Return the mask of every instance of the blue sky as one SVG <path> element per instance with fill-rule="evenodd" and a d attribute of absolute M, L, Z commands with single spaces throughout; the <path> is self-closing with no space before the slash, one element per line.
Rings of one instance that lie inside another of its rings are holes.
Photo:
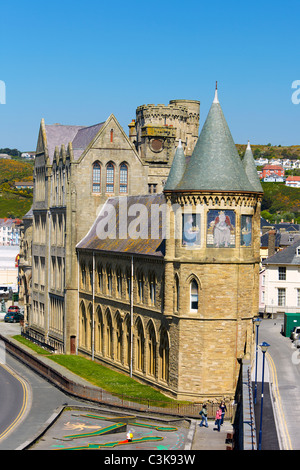
<path fill-rule="evenodd" d="M 0 104 L 0 147 L 18 148 L 22 151 L 35 150 L 41 117 L 48 123 L 90 125 L 104 121 L 113 112 L 128 135 L 128 123 L 135 117 L 136 107 L 143 104 L 167 103 L 172 99 L 200 99 L 200 129 L 203 124 L 213 99 L 215 82 L 218 81 L 220 103 L 236 143 L 247 143 L 248 138 L 252 144 L 300 145 L 300 105 L 292 104 L 292 81 L 300 80 L 299 59 L 299 13 L 300 1 L 255 1 L 250 2 L 222 1 L 204 2 L 200 0 L 139 2 L 135 0 L 110 2 L 87 0 L 83 2 L 64 0 L 47 2 L 15 0 L 1 5 L 0 54 L 0 78 L 6 85 L 6 104 Z"/>

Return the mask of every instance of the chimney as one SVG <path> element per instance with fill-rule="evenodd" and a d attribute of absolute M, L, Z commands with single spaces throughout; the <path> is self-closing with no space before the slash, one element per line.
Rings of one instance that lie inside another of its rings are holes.
<path fill-rule="evenodd" d="M 268 234 L 268 257 L 269 257 L 275 254 L 275 247 L 276 231 L 274 230 L 270 230 Z"/>

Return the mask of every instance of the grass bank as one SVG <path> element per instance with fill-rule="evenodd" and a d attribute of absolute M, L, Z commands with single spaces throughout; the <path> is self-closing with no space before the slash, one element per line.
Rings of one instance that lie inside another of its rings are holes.
<path fill-rule="evenodd" d="M 168 397 L 151 387 L 140 383 L 134 379 L 126 375 L 110 369 L 98 363 L 81 356 L 73 355 L 65 355 L 49 354 L 49 352 L 33 343 L 20 335 L 18 335 L 13 337 L 20 342 L 33 350 L 38 354 L 45 356 L 96 386 L 102 388 L 112 394 L 119 395 L 123 395 L 124 399 L 128 397 L 135 399 L 139 402 L 142 400 L 146 402 L 149 401 L 156 406 L 171 406 L 180 403 Z"/>

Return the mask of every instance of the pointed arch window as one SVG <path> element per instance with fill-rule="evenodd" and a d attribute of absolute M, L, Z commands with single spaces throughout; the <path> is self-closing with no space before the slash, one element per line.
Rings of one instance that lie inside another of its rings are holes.
<path fill-rule="evenodd" d="M 123 162 L 120 166 L 120 193 L 127 193 L 128 191 L 128 166 L 124 163 Z"/>
<path fill-rule="evenodd" d="M 92 187 L 93 193 L 100 193 L 101 185 L 101 168 L 99 162 L 95 162 L 93 165 L 93 185 Z"/>
<path fill-rule="evenodd" d="M 190 284 L 190 311 L 195 312 L 199 311 L 198 310 L 198 284 L 196 280 L 194 279 L 193 279 Z"/>
<path fill-rule="evenodd" d="M 108 163 L 107 167 L 106 168 L 106 192 L 109 193 L 113 193 L 114 191 L 114 166 L 112 163 Z"/>

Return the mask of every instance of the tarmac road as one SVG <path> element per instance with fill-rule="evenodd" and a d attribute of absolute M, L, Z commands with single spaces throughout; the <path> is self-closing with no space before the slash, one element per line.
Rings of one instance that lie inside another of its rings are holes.
<path fill-rule="evenodd" d="M 280 448 L 283 450 L 300 450 L 300 402 L 299 398 L 300 394 L 300 350 L 297 350 L 290 338 L 284 337 L 281 333 L 281 327 L 284 319 L 264 320 L 259 328 L 259 343 L 265 341 L 270 344 L 266 356 L 266 361 L 268 368 L 266 375 L 266 381 L 269 381 L 270 389 L 273 400 L 274 417 L 275 419 Z M 262 355 L 260 352 L 260 364 L 262 360 Z"/>

